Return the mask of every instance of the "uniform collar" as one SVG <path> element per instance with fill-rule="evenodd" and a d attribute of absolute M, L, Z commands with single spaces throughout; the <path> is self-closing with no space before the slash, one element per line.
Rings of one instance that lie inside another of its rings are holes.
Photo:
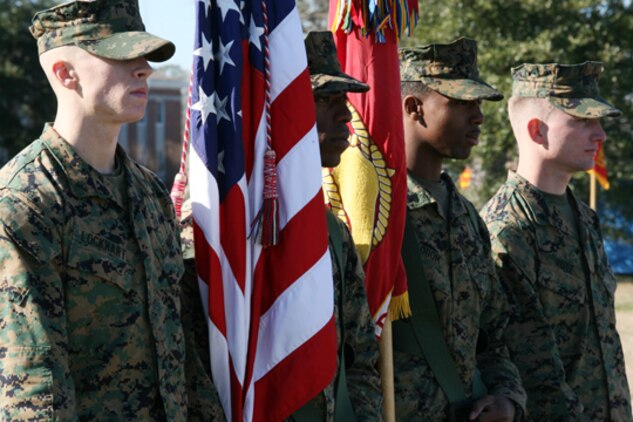
<path fill-rule="evenodd" d="M 97 196 L 101 198 L 114 200 L 116 197 L 111 190 L 110 185 L 105 182 L 104 177 L 84 160 L 80 157 L 71 145 L 55 131 L 51 124 L 47 123 L 40 138 L 44 145 L 53 155 L 60 165 L 69 182 L 69 188 L 76 197 L 81 198 Z M 118 145 L 115 153 L 120 164 L 126 172 L 130 167 L 130 160 L 124 150 Z"/>
<path fill-rule="evenodd" d="M 407 185 L 408 189 L 407 198 L 407 209 L 412 210 L 426 206 L 437 202 L 423 186 L 417 181 L 415 177 L 408 173 L 407 176 Z M 441 181 L 445 184 L 449 192 L 450 210 L 453 218 L 465 213 L 468 213 L 466 207 L 463 203 L 460 195 L 454 183 L 448 174 L 444 172 L 442 172 L 440 177 Z M 438 213 L 444 217 L 442 208 L 437 205 Z"/>
<path fill-rule="evenodd" d="M 573 233 L 572 222 L 565 221 L 562 217 L 560 213 L 550 207 L 548 202 L 542 192 L 532 184 L 521 176 L 514 172 L 510 172 L 507 183 L 514 190 L 520 191 L 527 201 L 526 205 L 535 222 L 540 225 L 546 225 L 555 227 L 567 234 Z M 585 205 L 579 201 L 568 186 L 566 189 L 566 194 L 570 201 L 572 208 L 579 211 L 581 228 L 592 224 L 593 220 L 593 212 Z"/>

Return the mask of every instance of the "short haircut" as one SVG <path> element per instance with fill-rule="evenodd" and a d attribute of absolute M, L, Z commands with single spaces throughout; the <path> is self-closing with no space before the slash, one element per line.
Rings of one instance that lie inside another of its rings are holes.
<path fill-rule="evenodd" d="M 401 81 L 401 97 L 403 98 L 410 95 L 420 95 L 426 94 L 432 90 L 425 84 L 419 81 Z"/>
<path fill-rule="evenodd" d="M 535 102 L 539 102 L 538 107 L 541 111 L 537 116 L 533 116 L 539 118 L 544 121 L 548 119 L 554 108 L 555 107 L 544 98 L 542 98 L 511 96 L 508 101 L 508 114 L 511 119 L 515 114 L 524 112 L 527 107 L 535 107 Z"/>

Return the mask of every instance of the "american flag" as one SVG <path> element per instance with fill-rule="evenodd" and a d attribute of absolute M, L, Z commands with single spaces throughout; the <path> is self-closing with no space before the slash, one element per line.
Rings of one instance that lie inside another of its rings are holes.
<path fill-rule="evenodd" d="M 327 247 L 327 230 L 321 188 L 320 164 L 312 95 L 299 16 L 293 0 L 238 1 L 228 0 L 198 0 L 190 110 L 191 144 L 189 175 L 194 223 L 196 266 L 203 303 L 207 311 L 213 379 L 228 420 L 237 421 L 283 420 L 329 384 L 336 369 L 336 334 L 333 316 L 333 288 L 330 257 Z M 269 147 L 275 151 L 279 212 L 279 242 L 264 249 L 253 234 L 253 228 L 263 204 L 264 178 L 264 154 Z"/>

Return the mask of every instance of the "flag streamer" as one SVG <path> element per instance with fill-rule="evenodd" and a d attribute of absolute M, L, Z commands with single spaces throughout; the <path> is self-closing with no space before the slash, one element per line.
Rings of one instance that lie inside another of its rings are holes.
<path fill-rule="evenodd" d="M 374 35 L 377 42 L 384 43 L 386 39 L 385 32 L 392 32 L 399 41 L 404 31 L 408 36 L 418 23 L 418 3 L 414 0 L 334 0 L 337 2 L 331 4 L 330 11 L 334 12 L 331 29 L 334 33 L 339 29 L 346 33 L 350 33 L 357 27 L 363 36 Z"/>

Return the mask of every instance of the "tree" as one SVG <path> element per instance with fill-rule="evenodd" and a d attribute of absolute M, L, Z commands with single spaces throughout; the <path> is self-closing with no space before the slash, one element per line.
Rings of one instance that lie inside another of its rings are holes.
<path fill-rule="evenodd" d="M 620 119 L 605 119 L 603 123 L 609 138 L 604 147 L 612 190 L 599 193 L 599 204 L 603 209 L 607 203 L 611 212 L 601 214 L 611 235 L 626 235 L 615 223 L 613 215 L 629 220 L 633 219 L 633 205 L 630 200 L 633 194 L 633 65 L 633 7 L 630 0 L 436 0 L 421 2 L 419 23 L 413 38 L 403 37 L 402 45 L 427 44 L 433 42 L 449 42 L 462 36 L 477 39 L 479 48 L 479 68 L 483 78 L 504 93 L 506 97 L 501 103 L 484 102 L 484 113 L 486 117 L 479 146 L 473 152 L 474 169 L 482 168 L 472 179 L 479 180 L 465 193 L 478 206 L 482 206 L 505 180 L 508 168 L 512 167 L 517 155 L 515 142 L 507 119 L 506 106 L 511 90 L 510 68 L 525 62 L 549 62 L 578 63 L 587 60 L 598 60 L 604 62 L 605 70 L 600 80 L 601 94 L 624 112 Z M 573 178 L 574 189 L 583 199 L 588 197 L 588 177 L 583 174 Z M 449 164 L 449 171 L 455 175 L 463 168 L 463 162 Z"/>
<path fill-rule="evenodd" d="M 39 64 L 36 42 L 28 29 L 35 11 L 50 7 L 56 3 L 51 0 L 0 0 L 0 128 L 0 165 L 4 164 L 8 159 L 37 137 L 41 132 L 44 122 L 53 120 L 55 116 L 55 97 Z"/>

